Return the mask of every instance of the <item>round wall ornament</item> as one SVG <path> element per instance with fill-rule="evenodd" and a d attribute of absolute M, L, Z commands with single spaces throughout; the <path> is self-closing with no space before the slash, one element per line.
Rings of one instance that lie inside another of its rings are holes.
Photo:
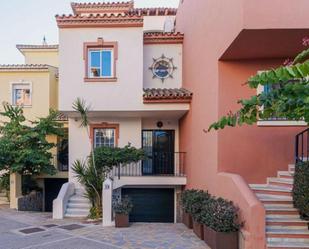
<path fill-rule="evenodd" d="M 169 58 L 167 57 L 163 54 L 161 57 L 157 58 L 153 58 L 153 63 L 151 67 L 149 67 L 153 74 L 153 78 L 157 78 L 162 80 L 162 82 L 168 78 L 173 78 L 173 72 L 178 68 L 176 67 L 175 67 L 173 62 L 173 58 Z"/>

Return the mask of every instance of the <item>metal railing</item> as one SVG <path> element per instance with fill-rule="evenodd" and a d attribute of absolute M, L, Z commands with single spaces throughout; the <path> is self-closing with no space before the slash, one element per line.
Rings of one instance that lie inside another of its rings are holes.
<path fill-rule="evenodd" d="M 146 159 L 139 161 L 139 162 L 122 165 L 112 168 L 114 169 L 110 172 L 110 176 L 115 177 L 119 179 L 123 176 L 174 176 L 176 177 L 181 176 L 185 176 L 185 167 L 184 163 L 186 152 L 154 152 L 151 156 L 147 156 Z"/>
<path fill-rule="evenodd" d="M 308 128 L 295 136 L 295 162 L 297 163 L 305 161 L 308 161 L 309 151 L 309 128 Z"/>

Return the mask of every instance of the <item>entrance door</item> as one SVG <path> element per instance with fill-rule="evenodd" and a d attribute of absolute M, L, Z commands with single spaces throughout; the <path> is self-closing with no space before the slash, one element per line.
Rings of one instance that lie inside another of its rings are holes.
<path fill-rule="evenodd" d="M 146 160 L 143 160 L 143 175 L 174 175 L 174 150 L 175 136 L 173 130 L 144 130 L 142 134 L 142 140 L 143 148 L 145 151 L 147 158 Z"/>
<path fill-rule="evenodd" d="M 45 199 L 45 212 L 52 212 L 53 200 L 56 199 L 59 193 L 61 188 L 64 183 L 68 182 L 68 179 L 55 178 L 55 179 L 50 178 L 46 178 L 44 179 Z"/>

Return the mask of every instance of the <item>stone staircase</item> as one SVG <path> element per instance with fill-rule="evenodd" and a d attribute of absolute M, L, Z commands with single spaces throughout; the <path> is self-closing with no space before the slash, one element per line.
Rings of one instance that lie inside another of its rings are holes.
<path fill-rule="evenodd" d="M 91 207 L 91 205 L 86 197 L 84 197 L 84 190 L 82 189 L 75 189 L 75 194 L 71 196 L 68 202 L 65 213 L 64 217 L 68 217 L 83 218 L 87 217 L 89 215 L 89 211 Z"/>
<path fill-rule="evenodd" d="M 9 205 L 9 203 L 6 192 L 2 190 L 1 192 L 0 190 L 0 205 Z"/>
<path fill-rule="evenodd" d="M 272 177 L 267 179 L 267 184 L 251 184 L 250 186 L 264 206 L 266 213 L 266 227 L 267 249 L 302 249 L 309 248 L 309 237 L 308 222 L 300 219 L 299 212 L 293 205 L 292 192 L 293 182 L 293 178 L 295 167 L 294 165 L 289 165 L 289 171 L 279 171 L 277 177 Z"/>

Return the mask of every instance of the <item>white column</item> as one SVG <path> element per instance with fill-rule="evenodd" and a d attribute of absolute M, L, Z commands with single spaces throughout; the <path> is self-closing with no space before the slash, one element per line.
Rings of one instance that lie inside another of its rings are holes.
<path fill-rule="evenodd" d="M 17 173 L 13 173 L 11 174 L 10 175 L 10 208 L 13 209 L 18 209 L 18 197 L 21 197 L 22 195 L 22 182 L 21 175 Z"/>
<path fill-rule="evenodd" d="M 112 201 L 113 185 L 113 181 L 109 178 L 105 180 L 103 184 L 102 199 L 103 217 L 103 226 L 111 226 L 114 224 L 112 220 Z"/>

